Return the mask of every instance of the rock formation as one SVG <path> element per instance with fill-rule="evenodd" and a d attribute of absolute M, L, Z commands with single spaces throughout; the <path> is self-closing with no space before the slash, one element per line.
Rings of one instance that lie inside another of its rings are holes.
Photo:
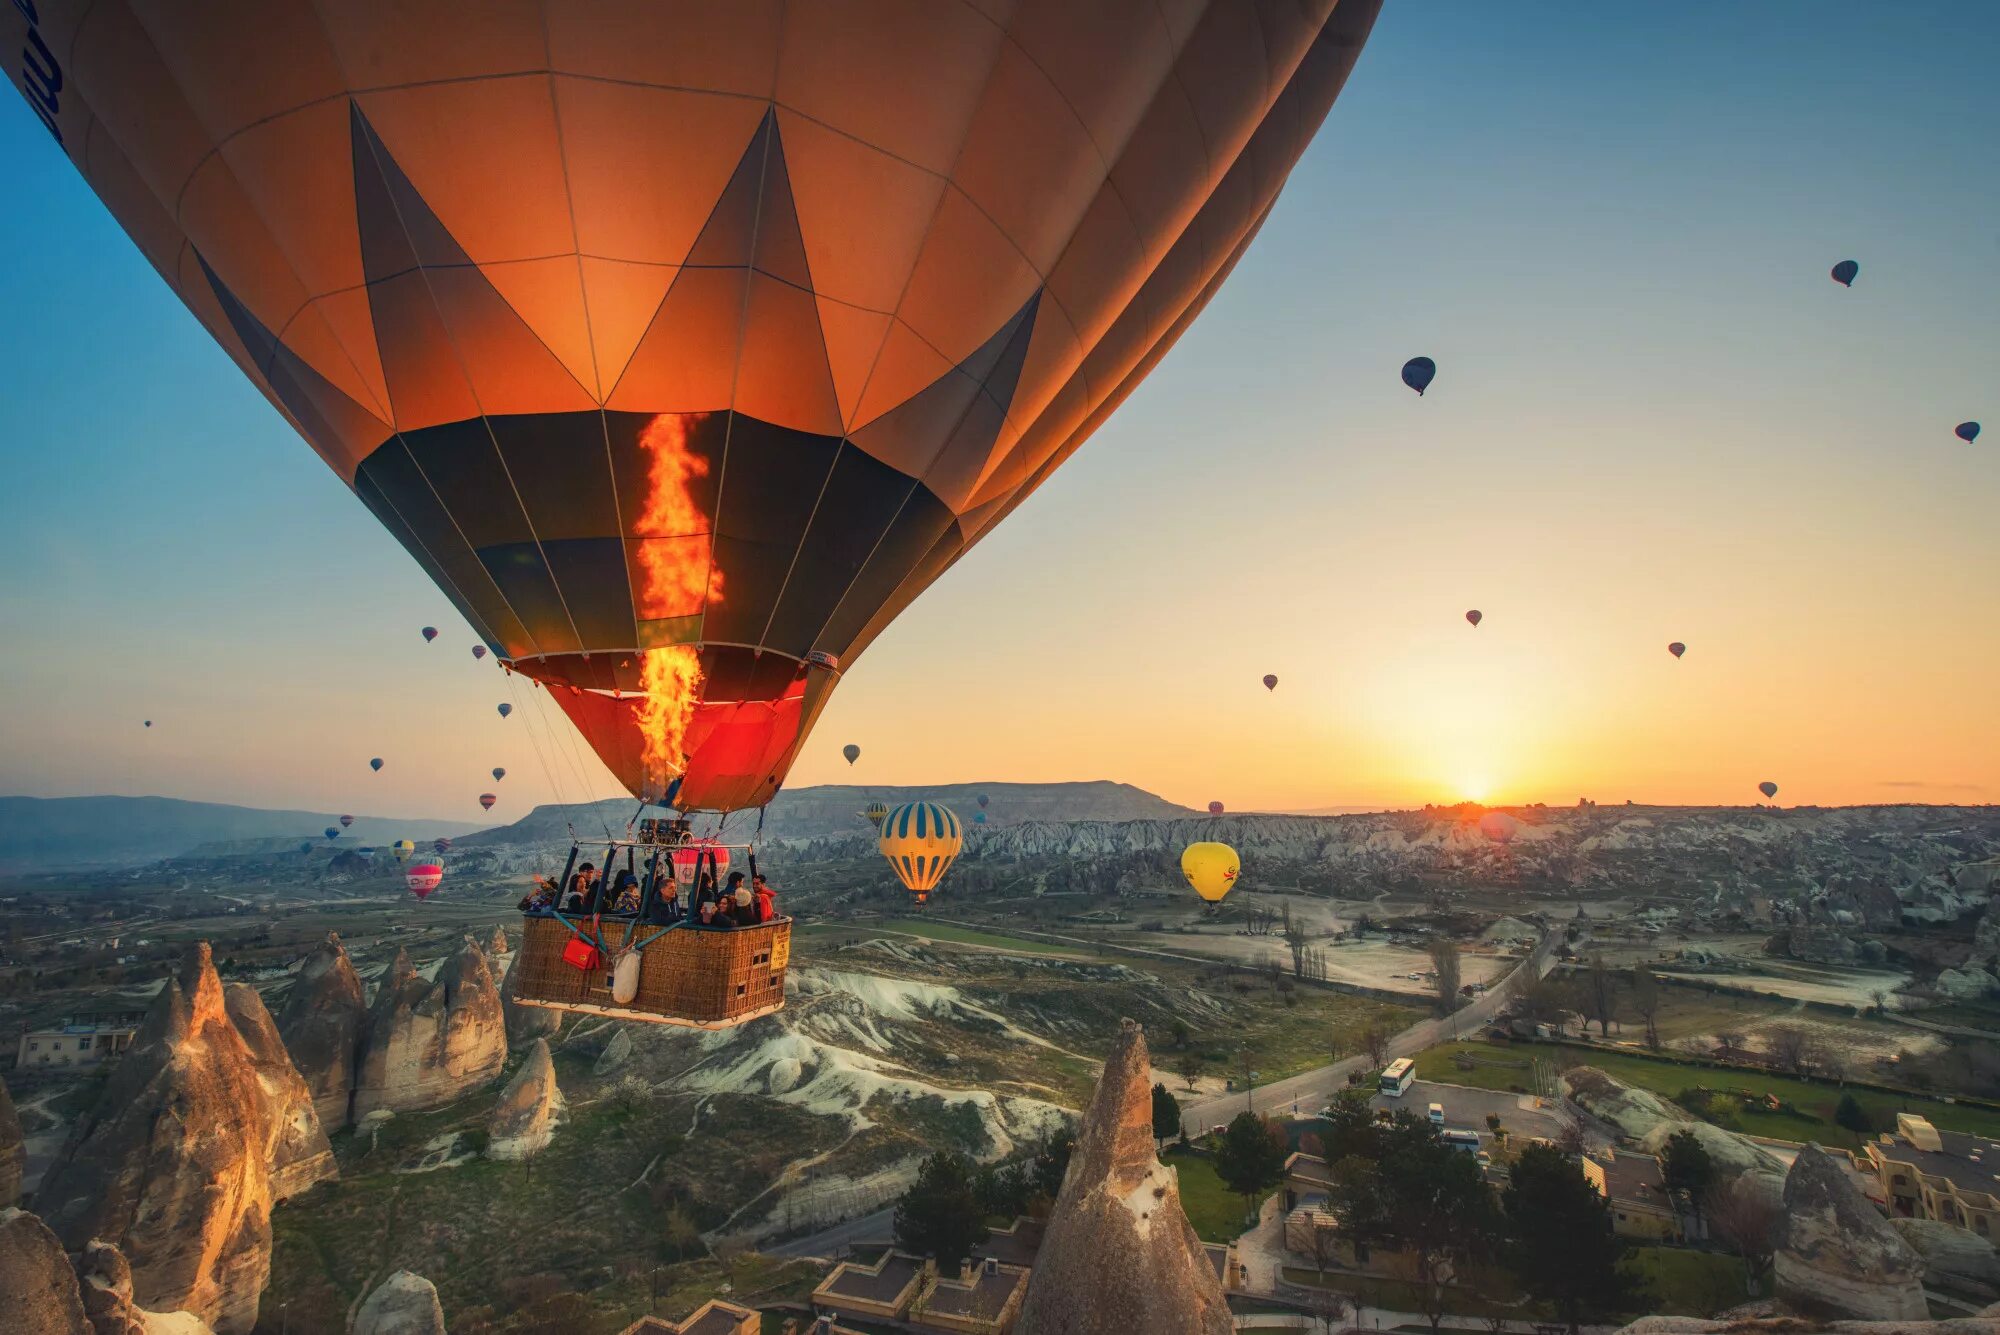
<path fill-rule="evenodd" d="M 510 958 L 501 989 L 507 1038 L 511 1045 L 518 1046 L 542 1037 L 554 1036 L 559 1030 L 563 1013 L 543 1007 L 518 1005 L 514 1000 L 514 984 L 516 971 L 520 965 L 521 956 L 518 952 Z"/>
<path fill-rule="evenodd" d="M 367 1019 L 367 1008 L 362 984 L 337 934 L 329 933 L 326 940 L 306 958 L 286 999 L 278 1027 L 287 1050 L 312 1095 L 322 1127 L 330 1133 L 349 1125 L 356 1061 Z"/>
<path fill-rule="evenodd" d="M 1815 1144 L 1802 1148 L 1787 1176 L 1784 1191 L 1784 1237 L 1774 1259 L 1777 1296 L 1788 1305 L 1805 1313 L 1870 1320 L 1921 1320 L 1929 1316 L 1921 1285 L 1924 1268 L 1922 1259 L 1875 1209 L 1830 1155 Z"/>
<path fill-rule="evenodd" d="M 2000 1304 L 1969 1317 L 1926 1320 L 1869 1321 L 1853 1320 L 1805 1320 L 1790 1316 L 1728 1316 L 1713 1318 L 1647 1316 L 1621 1329 L 1615 1335 L 1994 1335 L 2000 1328 Z"/>
<path fill-rule="evenodd" d="M 75 1274 L 84 1311 L 88 1317 L 93 1335 L 212 1335 L 208 1326 L 184 1311 L 165 1316 L 142 1309 L 133 1301 L 132 1275 L 127 1260 L 115 1246 L 102 1241 L 91 1241 L 74 1260 Z"/>
<path fill-rule="evenodd" d="M 206 942 L 189 948 L 176 977 L 169 979 L 92 1111 L 80 1120 L 37 1192 L 37 1205 L 51 1229 L 73 1250 L 100 1239 L 116 1244 L 130 1260 L 135 1299 L 147 1309 L 192 1311 L 223 1335 L 242 1335 L 253 1327 L 270 1266 L 270 1132 L 256 1061 L 230 1017 Z"/>
<path fill-rule="evenodd" d="M 1887 1221 L 1923 1260 L 1925 1282 L 1932 1287 L 1988 1300 L 2000 1299 L 2000 1257 L 1991 1241 L 1969 1230 L 1936 1220 L 1894 1217 Z"/>
<path fill-rule="evenodd" d="M 353 1111 L 357 1120 L 374 1110 L 417 1111 L 442 1107 L 495 1078 L 504 1066 L 507 1049 L 505 1023 L 500 997 L 484 954 L 469 936 L 458 951 L 442 964 L 436 982 L 427 984 L 415 973 L 406 952 L 400 950 L 383 981 L 370 1014 L 358 1065 Z"/>
<path fill-rule="evenodd" d="M 564 1107 L 546 1039 L 538 1038 L 489 1116 L 487 1157 L 497 1160 L 509 1161 L 525 1159 L 548 1145 Z"/>
<path fill-rule="evenodd" d="M 307 1084 L 298 1072 L 259 993 L 250 985 L 233 983 L 224 988 L 226 1010 L 249 1051 L 264 1096 L 268 1162 L 274 1201 L 301 1193 L 320 1181 L 338 1178 L 338 1169 Z"/>
<path fill-rule="evenodd" d="M 1690 1113 L 1648 1091 L 1627 1086 L 1598 1068 L 1582 1066 L 1565 1071 L 1561 1077 L 1571 1099 L 1593 1115 L 1613 1125 L 1624 1135 L 1642 1141 L 1664 1124 L 1670 1132 L 1685 1129 L 1698 1121 Z"/>
<path fill-rule="evenodd" d="M 1721 1179 L 1730 1179 L 1744 1173 L 1757 1175 L 1772 1200 L 1781 1195 L 1786 1168 L 1782 1162 L 1762 1147 L 1744 1137 L 1705 1122 L 1681 1124 L 1662 1122 L 1640 1138 L 1640 1148 L 1656 1156 L 1665 1154 L 1667 1140 L 1677 1133 L 1692 1134 L 1707 1152 Z"/>
<path fill-rule="evenodd" d="M 620 1025 L 597 1057 L 593 1067 L 593 1074 L 600 1076 L 608 1075 L 626 1063 L 632 1057 L 633 1043 L 627 1026 Z"/>
<path fill-rule="evenodd" d="M 391 1275 L 368 1296 L 355 1316 L 351 1335 L 446 1335 L 446 1326 L 436 1289 L 428 1279 L 400 1269 Z"/>
<path fill-rule="evenodd" d="M 23 1130 L 4 1081 L 0 1081 L 0 1210 L 19 1204 L 25 1165 L 25 1144 Z"/>
<path fill-rule="evenodd" d="M 92 1335 L 75 1276 L 57 1236 L 32 1214 L 13 1208 L 0 1209 L 0 1295 L 4 1295 L 8 1329 L 18 1335 Z"/>
<path fill-rule="evenodd" d="M 1017 1325 L 1020 1335 L 1121 1335 L 1134 1331 L 1174 1331 L 1197 1335 L 1229 1335 L 1235 1328 L 1217 1276 L 1182 1208 L 1176 1171 L 1159 1164 L 1152 1135 L 1150 1066 L 1142 1029 L 1129 1019 L 1123 1023 L 1078 1134 L 1068 1172 L 1048 1222 Z"/>
<path fill-rule="evenodd" d="M 488 948 L 489 955 L 494 959 L 511 954 L 511 948 L 504 928 L 496 926 L 493 931 Z"/>

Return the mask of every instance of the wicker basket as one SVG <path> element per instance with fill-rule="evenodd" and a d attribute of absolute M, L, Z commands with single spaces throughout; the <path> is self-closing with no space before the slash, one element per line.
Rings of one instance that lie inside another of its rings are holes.
<path fill-rule="evenodd" d="M 663 932 L 658 926 L 636 925 L 628 937 L 633 946 L 653 938 L 642 950 L 639 993 L 630 1004 L 619 1005 L 610 991 L 611 967 L 627 941 L 628 919 L 604 919 L 600 925 L 606 955 L 600 967 L 586 972 L 564 961 L 563 953 L 574 934 L 561 920 L 533 915 L 525 918 L 521 955 L 514 972 L 514 1000 L 521 1004 L 648 1022 L 711 1029 L 729 1028 L 783 1008 L 785 976 L 790 954 L 791 919 L 787 918 L 752 927 L 721 930 L 678 926 Z M 588 932 L 588 919 L 577 924 Z"/>

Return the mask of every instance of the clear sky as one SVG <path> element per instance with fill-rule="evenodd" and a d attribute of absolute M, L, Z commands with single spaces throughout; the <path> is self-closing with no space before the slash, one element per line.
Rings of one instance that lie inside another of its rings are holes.
<path fill-rule="evenodd" d="M 1794 802 L 1995 801 L 2000 791 L 2000 138 L 2000 4 L 1703 1 L 1672 5 L 1391 0 L 1355 74 L 1256 244 L 1207 312 L 1137 394 L 1047 486 L 908 610 L 846 677 L 790 783 L 1120 778 L 1194 805 L 1218 797 L 1235 810 L 1458 801 L 1748 803 L 1764 778 Z M 506 685 L 423 574 L 251 388 L 141 259 L 25 108 L 5 98 L 0 117 L 0 681 L 0 793 L 156 793 L 207 800 L 473 818 L 493 764 L 508 767 L 497 817 L 616 786 L 556 716 L 497 718 Z M 1419 400 L 1396 374 L 1418 352 L 1439 362 L 1438 383 Z M 1862 265 L 1852 291 L 1826 277 L 1843 257 Z M 1967 418 L 1990 428 L 1972 448 L 1951 434 Z"/>

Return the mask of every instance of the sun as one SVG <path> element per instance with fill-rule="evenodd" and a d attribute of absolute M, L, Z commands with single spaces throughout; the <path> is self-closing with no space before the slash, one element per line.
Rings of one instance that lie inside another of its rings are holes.
<path fill-rule="evenodd" d="M 1455 781 L 1455 786 L 1463 801 L 1483 804 L 1492 790 L 1492 783 L 1489 777 L 1482 775 L 1463 775 Z"/>

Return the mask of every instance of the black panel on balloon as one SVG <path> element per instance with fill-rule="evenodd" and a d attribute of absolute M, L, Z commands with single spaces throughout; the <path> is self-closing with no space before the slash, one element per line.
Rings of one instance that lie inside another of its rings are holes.
<path fill-rule="evenodd" d="M 540 546 L 568 612 L 585 647 L 624 649 L 636 644 L 637 636 L 622 540 L 611 538 L 543 539 Z"/>
<path fill-rule="evenodd" d="M 737 415 L 731 428 L 713 554 L 722 577 L 719 598 L 713 584 L 701 631 L 705 640 L 760 645 L 839 446 L 837 439 L 789 430 Z"/>
<path fill-rule="evenodd" d="M 776 613 L 762 641 L 768 646 L 801 658 L 812 649 L 816 638 L 918 486 L 910 478 L 851 445 L 841 449 L 803 542 Z"/>
<path fill-rule="evenodd" d="M 535 537 L 483 417 L 403 433 L 403 439 L 413 458 L 439 496 L 446 498 L 452 516 L 475 550 L 509 543 L 532 542 Z"/>
<path fill-rule="evenodd" d="M 583 647 L 571 625 L 571 618 L 540 550 L 532 541 L 480 547 L 477 556 L 510 605 L 521 616 L 542 652 L 577 651 Z"/>
<path fill-rule="evenodd" d="M 948 506 L 920 486 L 909 498 L 854 582 L 842 597 L 812 646 L 839 655 L 844 663 L 851 655 L 853 641 L 923 558 L 948 531 L 956 531 L 956 521 Z"/>
<path fill-rule="evenodd" d="M 613 493 L 604 424 L 597 412 L 489 416 L 486 421 L 536 536 L 542 540 L 615 537 L 619 532 L 617 503 Z"/>

